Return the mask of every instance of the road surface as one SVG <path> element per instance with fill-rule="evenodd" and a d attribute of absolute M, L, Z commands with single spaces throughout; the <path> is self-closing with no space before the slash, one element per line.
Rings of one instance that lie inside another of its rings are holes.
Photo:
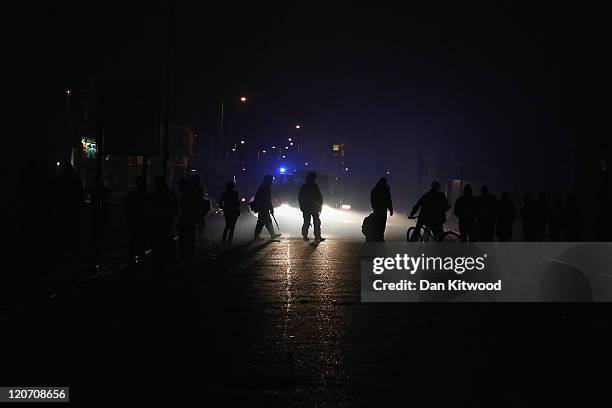
<path fill-rule="evenodd" d="M 588 378 L 595 388 L 604 386 L 607 377 L 592 374 L 594 361 L 605 364 L 611 344 L 612 327 L 608 305 L 440 304 L 361 304 L 359 266 L 362 242 L 332 239 L 317 245 L 290 237 L 275 241 L 237 244 L 228 250 L 214 243 L 200 253 L 200 260 L 192 269 L 144 279 L 146 266 L 99 277 L 73 293 L 60 293 L 45 306 L 31 309 L 0 322 L 5 354 L 2 371 L 2 384 L 71 385 L 71 401 L 84 404 L 153 401 L 182 402 L 193 399 L 221 406 L 428 406 L 436 402 L 454 406 L 531 406 L 528 401 L 539 400 L 583 398 L 575 380 Z"/>

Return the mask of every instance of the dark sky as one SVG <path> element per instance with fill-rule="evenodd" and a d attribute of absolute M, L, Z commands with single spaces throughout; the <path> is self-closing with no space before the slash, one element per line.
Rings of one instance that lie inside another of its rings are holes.
<path fill-rule="evenodd" d="M 535 173 L 545 178 L 553 177 L 561 160 L 559 154 L 567 155 L 585 123 L 586 95 L 596 87 L 596 57 L 603 41 L 600 12 L 561 5 L 514 5 L 509 2 L 492 2 L 486 6 L 434 5 L 429 2 L 384 8 L 380 4 L 289 2 L 267 7 L 260 2 L 211 4 L 203 2 L 196 4 L 174 3 L 171 90 L 171 123 L 195 126 L 202 136 L 216 132 L 218 102 L 223 98 L 227 100 L 228 133 L 249 133 L 248 137 L 262 144 L 283 138 L 296 121 L 326 140 L 349 143 L 352 162 L 402 163 L 417 144 L 428 145 L 435 151 L 441 146 L 464 163 L 464 172 L 479 175 L 494 168 L 500 178 L 516 177 L 521 180 Z M 27 33 L 48 61 L 47 67 L 104 79 L 164 79 L 167 46 L 168 4 L 84 2 L 77 5 L 49 5 L 32 25 L 39 29 Z M 249 109 L 241 109 L 230 102 L 243 93 L 250 97 Z M 383 165 L 358 167 L 372 174 L 383 170 Z"/>

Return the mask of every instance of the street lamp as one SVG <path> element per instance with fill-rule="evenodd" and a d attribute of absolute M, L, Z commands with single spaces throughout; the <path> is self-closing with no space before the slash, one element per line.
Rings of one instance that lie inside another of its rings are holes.
<path fill-rule="evenodd" d="M 241 98 L 240 96 L 240 100 L 243 104 L 244 103 L 247 101 L 247 97 L 243 96 Z"/>
<path fill-rule="evenodd" d="M 300 129 L 300 125 L 298 124 L 296 124 L 295 127 L 296 129 Z"/>
<path fill-rule="evenodd" d="M 242 140 L 241 139 L 240 144 L 245 144 L 245 142 L 246 141 Z"/>

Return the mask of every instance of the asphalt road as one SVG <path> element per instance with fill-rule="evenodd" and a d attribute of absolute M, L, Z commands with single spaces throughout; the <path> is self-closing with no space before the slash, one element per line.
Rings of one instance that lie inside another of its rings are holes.
<path fill-rule="evenodd" d="M 317 245 L 292 238 L 246 244 L 241 236 L 231 249 L 209 244 L 194 267 L 144 279 L 148 266 L 102 276 L 73 293 L 60 293 L 47 304 L 0 322 L 3 344 L 2 383 L 8 385 L 70 385 L 72 401 L 78 404 L 157 401 L 181 405 L 188 399 L 223 406 L 432 406 L 435 402 L 456 406 L 542 406 L 553 400 L 580 401 L 607 386 L 607 379 L 594 368 L 608 369 L 612 322 L 607 305 L 497 304 L 361 304 L 359 265 L 362 242 L 332 239 Z M 590 386 L 585 393 L 582 383 Z"/>

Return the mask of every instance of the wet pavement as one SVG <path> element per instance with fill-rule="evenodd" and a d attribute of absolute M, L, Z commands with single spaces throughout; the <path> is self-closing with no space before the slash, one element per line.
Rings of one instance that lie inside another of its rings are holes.
<path fill-rule="evenodd" d="M 212 404 L 213 398 L 226 406 L 429 406 L 437 402 L 457 406 L 539 406 L 552 399 L 584 399 L 576 379 L 588 380 L 594 389 L 601 389 L 607 381 L 593 371 L 593 363 L 608 365 L 612 336 L 612 320 L 608 305 L 484 304 L 361 304 L 359 266 L 362 242 L 332 239 L 317 245 L 290 237 L 276 241 L 244 242 L 227 249 L 213 243 L 201 252 L 199 263 L 182 271 L 169 271 L 163 276 L 147 276 L 148 265 L 104 275 L 73 292 L 61 293 L 49 302 L 0 322 L 5 355 L 2 371 L 2 384 L 49 385 L 70 385 L 72 402 L 101 403 L 153 401 L 182 402 L 191 399 Z"/>

